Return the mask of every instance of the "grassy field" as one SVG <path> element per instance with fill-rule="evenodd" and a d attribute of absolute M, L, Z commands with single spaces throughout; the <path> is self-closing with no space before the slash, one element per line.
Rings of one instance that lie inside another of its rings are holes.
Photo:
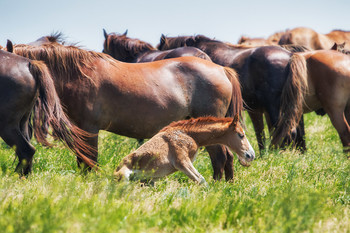
<path fill-rule="evenodd" d="M 114 183 L 112 173 L 122 157 L 138 147 L 136 140 L 103 132 L 100 137 L 100 160 L 102 172 L 83 175 L 77 167 L 74 156 L 58 142 L 54 148 L 44 148 L 34 142 L 37 151 L 35 157 L 33 172 L 27 179 L 19 179 L 15 172 L 14 151 L 0 140 L 0 232 L 170 232 L 350 232 L 350 161 L 342 152 L 342 147 L 337 134 L 327 117 L 320 117 L 313 114 L 306 115 L 307 153 L 303 154 L 289 150 L 282 152 L 268 151 L 256 159 L 249 168 L 242 167 L 235 159 L 235 179 L 233 183 L 213 181 L 210 160 L 206 152 L 202 149 L 194 165 L 209 183 L 207 188 L 196 185 L 183 174 L 179 172 L 157 182 L 152 186 L 141 187 L 139 182 L 123 183 Z M 247 135 L 256 151 L 257 147 L 251 123 L 247 120 Z"/>

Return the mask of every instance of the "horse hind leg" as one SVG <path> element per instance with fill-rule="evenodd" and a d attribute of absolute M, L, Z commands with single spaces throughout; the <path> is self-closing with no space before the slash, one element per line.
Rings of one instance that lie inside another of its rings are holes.
<path fill-rule="evenodd" d="M 15 171 L 21 175 L 27 175 L 31 172 L 33 156 L 35 152 L 35 149 L 26 138 L 18 128 L 13 128 L 11 129 L 5 129 L 1 135 L 4 141 L 10 146 L 15 146 L 16 148 L 16 154 L 19 159 L 19 161 Z"/>
<path fill-rule="evenodd" d="M 326 110 L 328 114 L 333 125 L 337 131 L 341 140 L 342 144 L 343 144 L 344 152 L 349 153 L 350 153 L 350 128 L 348 122 L 346 118 L 346 114 L 349 118 L 349 114 L 348 109 L 350 108 L 346 108 L 347 112 L 346 111 L 344 115 L 344 110 L 342 109 L 334 109 Z"/>

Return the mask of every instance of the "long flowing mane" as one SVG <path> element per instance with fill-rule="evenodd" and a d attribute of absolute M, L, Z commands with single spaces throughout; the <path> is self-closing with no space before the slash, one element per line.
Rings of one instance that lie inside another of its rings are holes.
<path fill-rule="evenodd" d="M 114 50 L 118 51 L 118 55 L 121 57 L 129 57 L 136 58 L 138 54 L 142 53 L 147 51 L 156 50 L 152 45 L 146 42 L 136 39 L 130 38 L 125 35 L 118 35 L 114 33 L 110 33 L 106 41 L 106 47 L 109 51 Z"/>
<path fill-rule="evenodd" d="M 231 123 L 234 119 L 229 117 L 223 118 L 219 118 L 208 116 L 209 117 L 190 118 L 192 119 L 183 120 L 175 122 L 173 122 L 167 126 L 163 128 L 160 132 L 166 131 L 170 129 L 180 129 L 186 131 L 193 130 L 197 128 L 201 128 L 206 125 L 211 124 L 224 124 Z"/>
<path fill-rule="evenodd" d="M 52 43 L 46 44 L 39 46 L 35 46 L 20 44 L 14 46 L 14 53 L 34 60 L 41 60 L 45 62 L 49 68 L 52 73 L 58 76 L 67 79 L 61 81 L 64 82 L 76 79 L 83 77 L 88 78 L 93 83 L 93 79 L 86 74 L 85 70 L 94 70 L 94 62 L 98 59 L 103 59 L 113 64 L 118 63 L 108 55 L 101 53 L 81 49 L 75 46 L 65 46 L 55 42 Z"/>

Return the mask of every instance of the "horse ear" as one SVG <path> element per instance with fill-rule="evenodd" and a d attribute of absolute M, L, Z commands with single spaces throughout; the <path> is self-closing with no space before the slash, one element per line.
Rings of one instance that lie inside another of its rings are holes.
<path fill-rule="evenodd" d="M 241 36 L 240 40 L 239 38 L 238 44 L 244 43 L 248 38 L 249 37 Z"/>
<path fill-rule="evenodd" d="M 107 39 L 108 38 L 108 34 L 104 28 L 103 31 L 105 39 Z"/>
<path fill-rule="evenodd" d="M 8 52 L 13 53 L 13 43 L 9 40 L 7 40 L 7 42 L 6 47 Z"/>
<path fill-rule="evenodd" d="M 231 125 L 231 126 L 236 127 L 236 126 L 239 121 L 239 117 L 238 112 L 234 117 L 232 122 Z"/>
<path fill-rule="evenodd" d="M 190 47 L 195 45 L 195 39 L 191 37 L 187 39 L 186 38 L 185 45 Z"/>
<path fill-rule="evenodd" d="M 334 43 L 334 44 L 331 49 L 332 50 L 337 50 L 338 45 L 336 44 L 338 43 Z"/>
<path fill-rule="evenodd" d="M 128 32 L 128 28 L 123 34 L 125 36 L 126 36 Z"/>
<path fill-rule="evenodd" d="M 160 44 L 165 44 L 166 40 L 166 38 L 164 34 L 162 34 L 160 40 Z"/>

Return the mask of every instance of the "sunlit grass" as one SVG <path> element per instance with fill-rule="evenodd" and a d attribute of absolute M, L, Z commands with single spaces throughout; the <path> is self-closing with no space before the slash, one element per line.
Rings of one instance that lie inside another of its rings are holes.
<path fill-rule="evenodd" d="M 101 170 L 99 173 L 82 174 L 77 167 L 74 156 L 59 143 L 53 148 L 45 148 L 33 142 L 37 149 L 32 174 L 26 179 L 19 179 L 15 172 L 14 151 L 1 141 L 0 146 L 0 232 L 350 232 L 350 162 L 343 153 L 340 141 L 328 118 L 309 114 L 306 118 L 306 136 L 308 151 L 302 155 L 298 151 L 288 150 L 283 152 L 267 151 L 247 168 L 241 166 L 235 161 L 235 179 L 233 183 L 223 181 L 215 182 L 212 178 L 212 170 L 207 153 L 202 148 L 194 165 L 209 183 L 207 188 L 196 185 L 182 173 L 178 172 L 157 182 L 152 186 L 141 187 L 140 182 L 114 183 L 112 176 L 112 172 L 123 157 L 138 147 L 136 140 L 102 132 L 99 145 Z M 251 122 L 247 119 L 247 135 L 256 151 L 257 147 Z"/>

